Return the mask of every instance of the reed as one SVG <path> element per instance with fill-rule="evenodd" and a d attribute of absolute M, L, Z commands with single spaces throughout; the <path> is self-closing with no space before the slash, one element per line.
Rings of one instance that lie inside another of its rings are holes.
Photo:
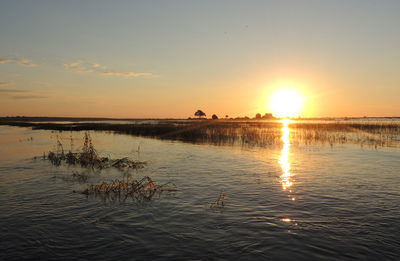
<path fill-rule="evenodd" d="M 90 135 L 87 131 L 84 135 L 84 143 L 81 152 L 74 152 L 70 151 L 65 155 L 64 150 L 62 144 L 59 140 L 57 135 L 57 147 L 56 151 L 49 151 L 46 158 L 45 153 L 43 158 L 49 160 L 52 164 L 56 166 L 60 166 L 63 162 L 69 165 L 79 165 L 85 168 L 99 169 L 112 168 L 116 168 L 120 170 L 137 169 L 143 168 L 146 164 L 146 162 L 138 161 L 134 161 L 127 158 L 128 157 L 117 159 L 111 159 L 107 157 L 100 157 L 94 146 Z"/>
<path fill-rule="evenodd" d="M 226 194 L 223 188 L 222 187 L 220 194 L 218 198 L 215 202 L 210 203 L 210 208 L 224 208 L 225 206 L 225 200 Z"/>
<path fill-rule="evenodd" d="M 90 185 L 81 193 L 88 195 L 115 195 L 132 196 L 138 200 L 145 199 L 150 199 L 157 193 L 161 193 L 164 191 L 177 191 L 177 186 L 173 183 L 158 184 L 151 179 L 151 178 L 147 176 L 139 180 L 120 180 L 116 179 L 110 182 L 103 182 L 99 184 L 95 185 Z"/>
<path fill-rule="evenodd" d="M 275 121 L 256 121 L 205 120 L 201 121 L 167 121 L 156 123 L 132 123 L 126 124 L 104 123 L 71 123 L 67 124 L 47 123 L 17 122 L 8 122 L 7 125 L 26 127 L 30 127 L 34 129 L 39 129 L 63 131 L 109 131 L 114 133 L 181 141 L 195 143 L 209 143 L 217 145 L 224 144 L 247 146 L 268 146 L 277 144 L 281 144 L 282 128 L 282 123 Z M 379 147 L 400 147 L 400 124 L 396 122 L 390 123 L 346 122 L 329 122 L 317 123 L 296 121 L 289 124 L 291 142 L 298 142 L 306 144 L 319 143 L 324 143 L 332 145 L 337 144 L 351 143 Z M 6 124 L 6 122 L 0 122 L 0 124 Z"/>

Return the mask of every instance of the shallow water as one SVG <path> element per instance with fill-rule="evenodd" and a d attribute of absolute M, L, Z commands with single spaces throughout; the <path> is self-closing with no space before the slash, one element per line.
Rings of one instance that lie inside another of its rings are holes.
<path fill-rule="evenodd" d="M 83 133 L 36 131 L 24 128 L 0 126 L 0 258 L 4 260 L 37 259 L 167 259 L 237 259 L 306 260 L 315 259 L 344 260 L 348 259 L 375 260 L 395 260 L 400 258 L 400 241 L 398 234 L 400 227 L 400 148 L 370 149 L 352 145 L 331 146 L 290 144 L 265 148 L 245 148 L 230 146 L 199 145 L 95 132 L 91 133 L 95 147 L 101 155 L 109 155 L 114 158 L 127 156 L 148 162 L 146 168 L 130 172 L 137 179 L 147 175 L 159 183 L 174 182 L 179 191 L 164 193 L 148 201 L 138 202 L 130 198 L 126 200 L 87 196 L 72 191 L 83 191 L 88 185 L 123 177 L 124 174 L 116 170 L 106 170 L 98 174 L 92 174 L 87 183 L 73 182 L 67 178 L 74 172 L 82 169 L 63 166 L 55 167 L 40 158 L 43 152 L 53 149 L 57 134 L 68 151 L 72 137 L 74 150 L 82 145 Z M 224 208 L 210 208 L 210 203 L 218 198 L 222 187 L 227 194 Z"/>

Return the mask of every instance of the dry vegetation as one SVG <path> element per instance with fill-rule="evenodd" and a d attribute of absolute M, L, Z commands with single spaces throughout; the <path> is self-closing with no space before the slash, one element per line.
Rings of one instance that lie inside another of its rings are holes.
<path fill-rule="evenodd" d="M 342 123 L 298 123 L 290 124 L 291 134 L 291 140 L 306 143 L 304 144 L 321 143 L 326 143 L 332 146 L 335 144 L 342 144 L 349 143 L 375 147 L 400 147 L 400 123 Z"/>
<path fill-rule="evenodd" d="M 43 158 L 49 160 L 54 166 L 60 166 L 63 162 L 69 165 L 79 165 L 88 171 L 80 173 L 75 170 L 71 176 L 63 177 L 63 180 L 82 183 L 87 183 L 89 178 L 90 169 L 95 169 L 99 170 L 112 167 L 122 171 L 126 171 L 130 169 L 134 169 L 143 168 L 146 163 L 142 162 L 129 160 L 128 158 L 116 159 L 110 159 L 106 157 L 100 157 L 94 147 L 90 135 L 87 131 L 84 136 L 84 144 L 81 151 L 73 153 L 72 150 L 65 154 L 62 144 L 57 135 L 57 143 L 55 151 L 50 151 L 47 156 L 44 153 Z M 165 191 L 176 191 L 178 187 L 173 183 L 158 184 L 151 179 L 148 175 L 140 180 L 134 180 L 131 175 L 128 175 L 125 181 L 116 179 L 110 182 L 105 182 L 95 185 L 89 185 L 81 194 L 100 196 L 104 199 L 108 199 L 112 200 L 118 198 L 122 198 L 132 197 L 132 199 L 139 201 L 151 199 L 155 194 L 159 194 Z"/>
<path fill-rule="evenodd" d="M 282 129 L 282 123 L 275 121 L 258 121 L 254 120 L 244 121 L 222 120 L 204 120 L 200 121 L 161 121 L 157 123 L 133 123 L 129 124 L 121 123 L 72 123 L 68 124 L 46 123 L 18 122 L 0 122 L 0 124 L 4 124 L 16 126 L 31 127 L 34 129 L 40 129 L 64 131 L 85 131 L 89 130 L 102 131 L 108 131 L 116 133 L 157 138 L 162 139 L 177 140 L 196 143 L 229 144 L 235 144 L 243 146 L 267 146 L 277 144 L 281 144 Z M 400 126 L 399 122 L 386 123 L 372 122 L 351 122 L 339 121 L 341 122 L 330 121 L 315 123 L 299 121 L 289 124 L 291 142 L 308 144 L 317 143 L 328 144 L 332 145 L 337 144 L 351 143 L 379 147 L 400 147 Z"/>
<path fill-rule="evenodd" d="M 174 183 L 167 183 L 160 185 L 155 182 L 149 177 L 146 176 L 140 180 L 128 179 L 125 181 L 123 180 L 121 181 L 117 179 L 110 182 L 103 182 L 97 185 L 91 185 L 85 190 L 81 193 L 88 195 L 114 195 L 132 196 L 137 200 L 147 199 L 151 199 L 156 193 L 161 193 L 164 191 L 175 191 L 178 189 Z"/>
<path fill-rule="evenodd" d="M 214 202 L 210 203 L 210 208 L 224 208 L 225 206 L 225 200 L 226 194 L 223 188 L 222 188 L 218 199 Z"/>
<path fill-rule="evenodd" d="M 72 148 L 68 153 L 65 154 L 63 146 L 57 136 L 57 147 L 56 151 L 49 151 L 47 155 L 43 155 L 43 159 L 48 159 L 52 164 L 56 166 L 60 166 L 64 162 L 69 165 L 79 165 L 82 167 L 89 167 L 95 169 L 116 168 L 121 170 L 132 169 L 136 169 L 143 168 L 146 163 L 147 162 L 133 161 L 127 158 L 115 159 L 111 159 L 107 157 L 100 157 L 94 147 L 89 133 L 87 131 L 84 136 L 84 143 L 81 152 L 72 152 Z"/>

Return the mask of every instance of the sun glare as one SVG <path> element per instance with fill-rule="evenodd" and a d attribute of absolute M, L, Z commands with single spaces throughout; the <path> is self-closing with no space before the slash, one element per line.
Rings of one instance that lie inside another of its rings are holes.
<path fill-rule="evenodd" d="M 303 103 L 303 99 L 300 93 L 292 89 L 280 89 L 271 96 L 269 103 L 270 108 L 274 116 L 279 117 L 296 117 L 300 116 L 301 111 Z"/>

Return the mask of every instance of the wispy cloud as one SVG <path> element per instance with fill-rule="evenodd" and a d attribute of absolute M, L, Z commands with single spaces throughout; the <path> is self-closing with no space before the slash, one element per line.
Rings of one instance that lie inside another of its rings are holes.
<path fill-rule="evenodd" d="M 74 62 L 66 63 L 68 62 L 61 63 L 65 66 L 64 67 L 71 71 L 76 72 L 94 72 L 93 68 L 97 68 L 95 67 L 93 67 L 90 63 L 86 63 L 82 61 L 78 61 Z"/>
<path fill-rule="evenodd" d="M 134 72 L 127 72 L 109 71 L 105 71 L 101 73 L 104 75 L 110 75 L 128 77 L 126 78 L 132 77 L 136 77 L 149 76 L 153 75 L 150 73 L 146 73 L 138 72 L 140 73 Z"/>
<path fill-rule="evenodd" d="M 43 95 L 39 92 L 38 94 L 36 91 L 23 89 L 13 89 L 7 88 L 9 89 L 0 89 L 1 98 L 5 98 L 17 100 L 32 99 L 39 99 L 48 98 L 48 96 Z"/>
<path fill-rule="evenodd" d="M 33 63 L 31 63 L 33 62 L 27 59 L 21 58 L 6 58 L 0 57 L 0 64 L 9 63 L 15 63 L 21 66 L 34 67 L 37 65 Z"/>
<path fill-rule="evenodd" d="M 8 86 L 13 84 L 15 83 L 11 81 L 7 82 L 1 82 L 0 80 L 0 87 L 3 86 Z"/>
<path fill-rule="evenodd" d="M 48 98 L 47 96 L 31 95 L 20 95 L 18 96 L 12 96 L 12 98 L 17 100 L 30 99 L 43 99 Z"/>
<path fill-rule="evenodd" d="M 40 86 L 45 87 L 50 87 L 54 86 L 54 84 L 49 82 L 37 82 Z"/>
<path fill-rule="evenodd" d="M 83 72 L 90 73 L 94 73 L 109 76 L 117 76 L 122 77 L 129 78 L 144 77 L 151 76 L 154 74 L 147 72 L 143 72 L 121 71 L 117 71 L 106 69 L 108 68 L 97 63 L 89 62 L 87 62 L 80 60 L 73 62 L 66 62 L 62 63 L 65 68 L 71 71 L 80 73 Z"/>
<path fill-rule="evenodd" d="M 96 63 L 89 63 L 95 68 L 97 68 L 101 67 L 101 65 Z"/>
<path fill-rule="evenodd" d="M 19 93 L 23 93 L 30 92 L 30 90 L 13 89 L 0 89 L 0 93 L 9 94 Z"/>

